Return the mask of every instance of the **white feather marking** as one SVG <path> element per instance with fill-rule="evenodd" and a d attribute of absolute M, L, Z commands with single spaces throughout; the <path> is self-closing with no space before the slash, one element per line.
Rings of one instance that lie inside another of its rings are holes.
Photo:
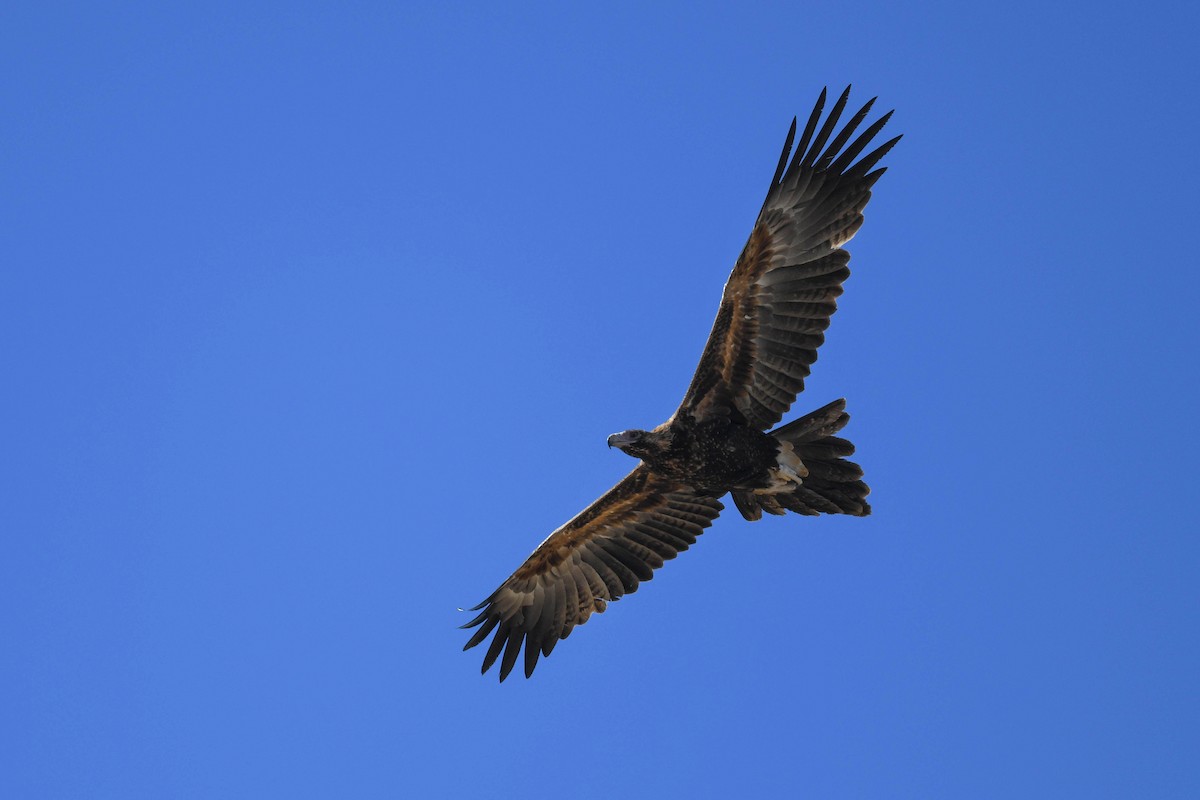
<path fill-rule="evenodd" d="M 803 483 L 802 479 L 808 475 L 808 471 L 801 460 L 794 452 L 791 443 L 781 443 L 779 454 L 777 456 L 777 466 L 769 470 L 772 482 L 771 486 L 756 493 L 764 494 L 787 493 Z"/>

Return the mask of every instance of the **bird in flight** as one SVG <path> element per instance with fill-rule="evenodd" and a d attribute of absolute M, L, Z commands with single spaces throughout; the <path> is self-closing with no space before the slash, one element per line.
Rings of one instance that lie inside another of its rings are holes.
<path fill-rule="evenodd" d="M 890 139 L 859 158 L 892 115 L 889 111 L 850 141 L 875 102 L 872 98 L 834 134 L 850 94 L 848 86 L 818 128 L 827 95 L 823 89 L 793 152 L 798 123 L 793 120 L 761 211 L 727 282 L 713 327 L 684 400 L 669 420 L 650 430 L 629 429 L 608 437 L 608 444 L 642 461 L 626 478 L 543 541 L 517 570 L 472 611 L 481 612 L 462 628 L 478 627 L 463 649 L 473 648 L 493 634 L 481 668 L 484 673 L 501 657 L 499 680 L 509 676 L 523 648 L 525 676 L 579 625 L 653 576 L 653 571 L 692 545 L 725 507 L 718 499 L 727 494 L 746 521 L 784 513 L 869 515 L 862 469 L 845 458 L 855 452 L 852 443 L 835 435 L 849 422 L 842 399 L 776 428 L 804 386 L 849 271 L 846 244 L 860 228 L 873 185 L 887 168 L 874 168 L 901 137 Z"/>

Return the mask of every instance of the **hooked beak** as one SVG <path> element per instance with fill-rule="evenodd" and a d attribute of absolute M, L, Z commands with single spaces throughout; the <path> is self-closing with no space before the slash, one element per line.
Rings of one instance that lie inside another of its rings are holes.
<path fill-rule="evenodd" d="M 616 447 L 623 449 L 627 445 L 637 441 L 637 436 L 627 431 L 613 434 L 608 437 L 607 442 L 609 448 Z"/>

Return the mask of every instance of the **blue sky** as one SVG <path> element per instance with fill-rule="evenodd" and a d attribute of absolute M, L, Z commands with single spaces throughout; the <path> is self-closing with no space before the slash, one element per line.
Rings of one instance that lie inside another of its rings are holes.
<path fill-rule="evenodd" d="M 485 11 L 467 4 L 23 4 L 0 24 L 0 486 L 0 748 L 3 797 L 649 797 L 1195 797 L 1199 792 L 1200 546 L 1193 517 L 1196 435 L 1198 95 L 1194 5 L 1024 4 L 717 5 L 518 5 Z M 633 463 L 603 442 L 612 431 L 658 424 L 683 396 L 729 270 L 761 202 L 791 116 L 806 113 L 823 85 L 897 109 L 888 131 L 904 132 L 852 246 L 852 276 L 797 414 L 846 396 L 875 514 L 867 519 L 721 519 L 690 551 L 561 645 L 530 680 L 479 677 L 480 650 L 461 654 L 466 616 L 546 535 L 620 478 Z"/>

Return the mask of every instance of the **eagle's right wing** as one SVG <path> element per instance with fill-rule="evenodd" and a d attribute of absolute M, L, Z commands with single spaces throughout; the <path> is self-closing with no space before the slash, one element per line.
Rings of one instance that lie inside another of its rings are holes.
<path fill-rule="evenodd" d="M 584 624 L 592 613 L 605 611 L 606 602 L 636 591 L 639 581 L 651 580 L 653 570 L 689 547 L 724 508 L 716 498 L 700 495 L 685 486 L 655 476 L 644 466 L 640 466 L 580 514 L 551 534 L 497 590 L 475 609 L 483 611 L 463 628 L 480 626 L 463 649 L 474 647 L 496 630 L 481 669 L 485 673 L 504 650 L 499 674 L 502 682 L 509 675 L 524 642 L 524 671 L 529 678 L 540 655 L 549 655 L 559 639 L 565 639 L 576 625 Z"/>

